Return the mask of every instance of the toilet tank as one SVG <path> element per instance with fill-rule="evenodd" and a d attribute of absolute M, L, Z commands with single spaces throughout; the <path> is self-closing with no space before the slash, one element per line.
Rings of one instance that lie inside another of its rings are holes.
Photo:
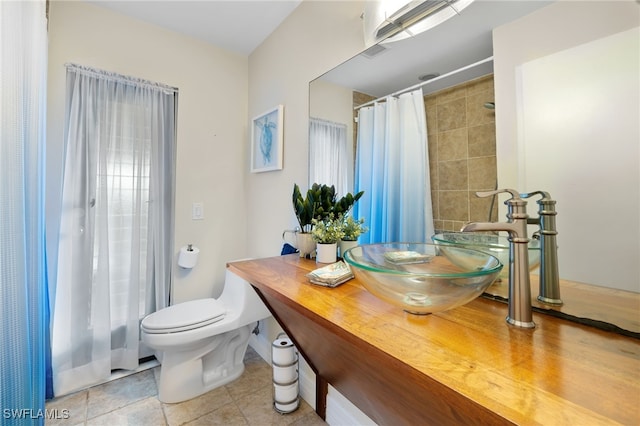
<path fill-rule="evenodd" d="M 237 316 L 237 325 L 240 327 L 269 317 L 271 314 L 250 283 L 240 277 L 227 269 L 226 271 L 225 280 L 223 291 L 218 300 L 224 304 L 228 310 L 227 315 Z"/>

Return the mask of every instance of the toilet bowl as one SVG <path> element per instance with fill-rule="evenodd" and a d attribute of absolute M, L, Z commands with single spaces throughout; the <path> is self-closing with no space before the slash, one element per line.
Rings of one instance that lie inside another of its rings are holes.
<path fill-rule="evenodd" d="M 245 354 L 252 328 L 257 321 L 269 317 L 270 313 L 249 283 L 227 270 L 223 292 L 218 299 L 209 298 L 180 303 L 153 313 L 144 318 L 141 324 L 142 341 L 154 351 L 161 364 L 158 397 L 161 402 L 174 403 L 190 399 L 237 379 L 244 371 L 243 359 Z"/>

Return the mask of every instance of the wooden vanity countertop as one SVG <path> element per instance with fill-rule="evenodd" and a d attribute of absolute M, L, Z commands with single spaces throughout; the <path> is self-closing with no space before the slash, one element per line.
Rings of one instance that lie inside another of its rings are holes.
<path fill-rule="evenodd" d="M 292 255 L 228 263 L 229 269 L 253 285 L 318 375 L 335 387 L 378 424 L 441 424 L 446 423 L 576 425 L 611 424 L 640 425 L 640 340 L 534 312 L 535 329 L 514 328 L 506 324 L 507 305 L 493 300 L 479 298 L 463 306 L 445 312 L 422 316 L 409 314 L 373 296 L 355 278 L 336 288 L 327 288 L 310 284 L 306 274 L 322 264 Z"/>

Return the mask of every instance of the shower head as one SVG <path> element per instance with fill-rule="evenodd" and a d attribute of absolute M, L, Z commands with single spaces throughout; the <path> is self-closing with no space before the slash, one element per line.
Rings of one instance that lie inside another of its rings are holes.
<path fill-rule="evenodd" d="M 495 103 L 493 102 L 485 102 L 484 105 L 484 107 L 488 109 L 493 110 L 495 109 Z"/>

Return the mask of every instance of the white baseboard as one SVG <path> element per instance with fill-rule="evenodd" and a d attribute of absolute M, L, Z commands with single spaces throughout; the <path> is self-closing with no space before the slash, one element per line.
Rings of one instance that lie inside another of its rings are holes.
<path fill-rule="evenodd" d="M 262 333 L 257 335 L 251 334 L 249 341 L 249 346 L 251 346 L 267 363 L 271 364 L 271 342 L 267 340 L 266 334 Z"/>
<path fill-rule="evenodd" d="M 299 382 L 300 394 L 303 399 L 315 410 L 316 397 L 315 374 L 311 368 L 308 365 L 303 357 L 299 357 Z"/>
<path fill-rule="evenodd" d="M 326 423 L 332 426 L 374 426 L 377 424 L 367 416 L 334 388 L 329 385 L 327 398 Z"/>

